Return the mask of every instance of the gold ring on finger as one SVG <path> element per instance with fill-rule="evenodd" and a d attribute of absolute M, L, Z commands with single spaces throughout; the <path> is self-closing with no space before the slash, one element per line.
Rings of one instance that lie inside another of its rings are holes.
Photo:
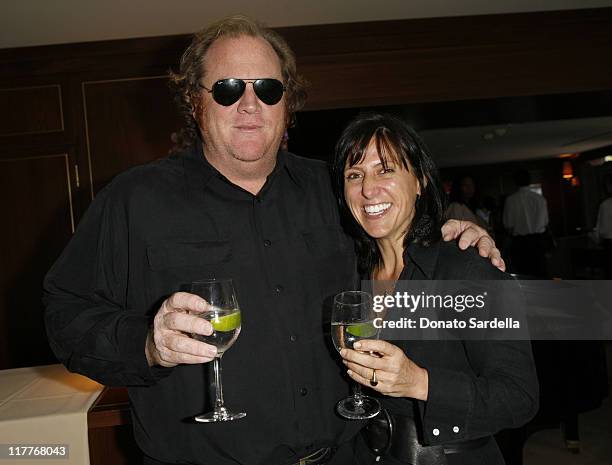
<path fill-rule="evenodd" d="M 376 375 L 376 371 L 377 370 L 373 369 L 372 375 L 370 379 L 370 385 L 374 387 L 377 386 L 378 382 Z"/>

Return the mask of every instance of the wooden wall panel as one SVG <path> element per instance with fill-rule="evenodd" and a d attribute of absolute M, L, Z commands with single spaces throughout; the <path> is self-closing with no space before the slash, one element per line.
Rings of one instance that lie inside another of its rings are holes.
<path fill-rule="evenodd" d="M 0 89 L 0 106 L 3 110 L 0 114 L 0 136 L 14 135 L 37 134 L 52 132 L 60 132 L 64 130 L 64 121 L 62 107 L 61 87 L 57 85 L 49 85 L 4 89 Z"/>
<path fill-rule="evenodd" d="M 612 88 L 612 7 L 580 10 L 386 21 L 277 28 L 294 49 L 300 71 L 312 84 L 306 109 L 319 109 L 366 105 L 420 102 L 593 91 Z M 182 51 L 189 41 L 189 36 L 171 36 L 8 50 L 0 50 L 0 63 L 5 63 L 8 76 L 38 76 L 49 74 L 93 74 L 99 79 L 129 75 L 134 76 L 150 75 L 153 69 L 162 71 L 177 64 Z"/>
<path fill-rule="evenodd" d="M 571 79 L 573 91 L 612 87 L 612 67 L 601 54 L 568 47 L 561 49 L 553 47 L 535 52 L 529 49 L 519 50 L 513 48 L 492 47 L 480 49 L 478 53 L 460 54 L 450 49 L 428 50 L 406 50 L 383 53 L 352 54 L 309 58 L 302 58 L 299 68 L 310 83 L 308 110 L 363 106 L 410 104 L 410 103 L 476 99 L 562 93 L 568 92 L 567 81 Z M 574 64 L 568 69 L 566 59 Z M 533 80 L 528 81 L 525 76 L 534 76 Z M 505 60 L 499 61 L 500 54 Z"/>
<path fill-rule="evenodd" d="M 165 156 L 172 145 L 170 137 L 173 131 L 180 127 L 167 85 L 167 76 L 137 78 L 87 82 L 83 82 L 83 99 L 85 110 L 85 115 L 88 156 L 88 167 L 91 184 L 92 196 L 114 176 L 132 166 L 145 163 Z"/>
<path fill-rule="evenodd" d="M 612 8 L 589 10 L 406 20 L 283 28 L 277 29 L 291 44 L 296 54 L 299 70 L 311 83 L 307 105 L 308 110 L 362 106 L 383 105 L 565 93 L 611 89 L 612 82 Z"/>
<path fill-rule="evenodd" d="M 74 124 L 75 102 L 71 95 L 71 76 L 54 75 L 25 77 L 17 79 L 8 73 L 0 73 L 0 107 L 2 111 L 0 115 L 0 157 L 9 158 L 17 154 L 27 154 L 31 156 L 47 155 L 51 153 L 63 153 L 68 150 L 74 153 L 75 131 Z"/>
<path fill-rule="evenodd" d="M 395 20 L 274 28 L 288 40 L 298 58 L 351 53 L 369 53 L 382 51 L 452 49 L 457 51 L 494 46 L 519 46 L 530 43 L 536 49 L 544 42 L 557 43 L 563 48 L 563 41 L 594 44 L 597 48 L 603 46 L 610 36 L 608 25 L 612 14 L 612 8 L 590 9 L 455 17 Z"/>
<path fill-rule="evenodd" d="M 131 424 L 125 425 L 111 426 L 92 429 L 88 430 L 90 465 L 142 465 L 142 453 L 135 442 Z"/>
<path fill-rule="evenodd" d="M 142 461 L 142 454 L 135 442 L 132 427 L 128 394 L 125 388 L 107 388 L 100 395 L 88 413 L 87 421 L 88 425 L 89 448 L 91 465 L 139 465 Z"/>
<path fill-rule="evenodd" d="M 3 226 L 0 230 L 0 320 L 0 369 L 49 363 L 53 363 L 54 359 L 47 344 L 42 315 L 41 288 L 43 277 L 70 237 L 74 227 L 68 153 L 41 157 L 25 157 L 0 159 L 0 208 Z"/>

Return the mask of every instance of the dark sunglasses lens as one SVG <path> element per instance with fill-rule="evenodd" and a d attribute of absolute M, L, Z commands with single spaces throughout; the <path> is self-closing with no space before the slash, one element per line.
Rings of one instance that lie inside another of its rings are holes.
<path fill-rule="evenodd" d="M 246 85 L 244 81 L 237 79 L 225 79 L 216 82 L 213 86 L 213 99 L 219 104 L 225 106 L 229 106 L 238 101 L 244 92 Z"/>
<path fill-rule="evenodd" d="M 262 102 L 268 105 L 275 105 L 281 100 L 284 90 L 282 82 L 276 79 L 260 79 L 255 81 L 254 85 L 254 89 L 257 96 Z"/>

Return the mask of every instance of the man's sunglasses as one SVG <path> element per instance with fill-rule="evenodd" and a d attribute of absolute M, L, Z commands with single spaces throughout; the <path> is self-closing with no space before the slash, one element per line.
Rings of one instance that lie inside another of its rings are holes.
<path fill-rule="evenodd" d="M 267 105 L 276 105 L 281 99 L 285 90 L 283 83 L 276 79 L 271 78 L 257 79 L 248 79 L 246 80 L 234 78 L 229 78 L 216 81 L 210 90 L 200 83 L 200 87 L 212 94 L 214 100 L 219 104 L 225 106 L 229 106 L 235 103 L 241 98 L 245 91 L 247 83 L 252 83 L 255 93 L 260 100 Z"/>

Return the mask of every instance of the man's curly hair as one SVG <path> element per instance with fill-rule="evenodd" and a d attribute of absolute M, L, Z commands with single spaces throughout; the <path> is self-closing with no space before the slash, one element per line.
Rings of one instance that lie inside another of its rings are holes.
<path fill-rule="evenodd" d="M 170 86 L 174 94 L 174 99 L 185 125 L 177 134 L 173 135 L 174 146 L 172 151 L 177 152 L 193 145 L 199 135 L 199 129 L 196 121 L 193 117 L 193 112 L 201 97 L 201 91 L 199 84 L 203 80 L 206 70 L 206 54 L 212 44 L 217 40 L 223 37 L 232 37 L 247 36 L 261 38 L 270 44 L 279 58 L 285 87 L 285 96 L 288 119 L 287 125 L 293 122 L 294 113 L 302 108 L 306 99 L 306 82 L 297 74 L 294 54 L 285 40 L 277 33 L 257 21 L 242 15 L 235 15 L 218 21 L 194 34 L 192 41 L 181 57 L 179 72 L 169 72 Z"/>

